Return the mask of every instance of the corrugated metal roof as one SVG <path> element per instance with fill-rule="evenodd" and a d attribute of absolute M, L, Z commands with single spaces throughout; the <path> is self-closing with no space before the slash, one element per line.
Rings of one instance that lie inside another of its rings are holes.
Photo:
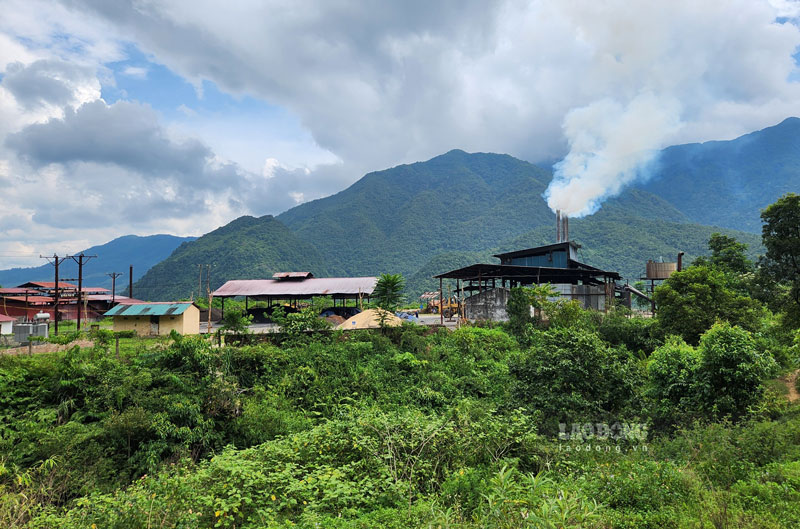
<path fill-rule="evenodd" d="M 48 289 L 53 289 L 55 286 L 55 282 L 31 281 L 18 286 L 21 288 L 28 287 L 29 286 Z M 59 288 L 70 288 L 74 289 L 77 288 L 77 285 L 69 283 L 63 282 L 59 282 Z"/>
<path fill-rule="evenodd" d="M 227 282 L 212 294 L 216 297 L 233 297 L 237 296 L 260 297 L 307 297 L 325 295 L 372 295 L 378 277 L 348 277 L 346 278 L 311 278 L 298 281 L 283 281 L 270 279 L 260 280 L 232 280 Z"/>
<path fill-rule="evenodd" d="M 278 272 L 272 275 L 273 279 L 294 279 L 303 278 L 301 279 L 313 278 L 313 274 L 309 272 Z"/>
<path fill-rule="evenodd" d="M 179 315 L 186 311 L 194 303 L 190 302 L 164 302 L 160 303 L 131 303 L 119 304 L 104 314 L 104 316 L 146 316 Z"/>
<path fill-rule="evenodd" d="M 0 295 L 21 294 L 27 294 L 25 293 L 34 294 L 39 294 L 41 291 L 36 290 L 18 287 L 7 287 L 5 288 L 0 288 Z"/>
<path fill-rule="evenodd" d="M 54 302 L 54 298 L 49 296 L 37 295 L 32 295 L 27 297 L 23 296 L 7 296 L 4 298 L 5 300 L 14 301 L 26 302 L 30 304 L 48 304 Z M 68 298 L 74 300 L 77 298 Z"/>
<path fill-rule="evenodd" d="M 0 314 L 0 321 L 15 321 L 18 319 L 15 317 L 7 316 L 3 314 Z"/>
<path fill-rule="evenodd" d="M 112 297 L 112 294 L 89 294 L 83 297 L 91 301 L 110 301 L 114 300 L 118 303 L 126 304 L 139 303 L 144 303 L 144 301 L 139 300 L 135 298 L 130 298 L 126 296 L 117 295 Z"/>
<path fill-rule="evenodd" d="M 90 292 L 99 293 L 110 292 L 110 290 L 105 288 L 99 287 L 82 287 L 81 292 L 83 293 Z"/>
<path fill-rule="evenodd" d="M 508 252 L 501 253 L 493 255 L 493 257 L 501 258 L 512 258 L 520 256 L 524 256 L 540 254 L 559 249 L 566 249 L 567 247 L 571 247 L 576 250 L 579 248 L 579 245 L 573 241 L 561 242 L 543 246 Z"/>

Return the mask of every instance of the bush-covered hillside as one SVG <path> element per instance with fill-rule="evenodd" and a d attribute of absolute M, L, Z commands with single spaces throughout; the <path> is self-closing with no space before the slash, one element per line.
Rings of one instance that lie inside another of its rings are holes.
<path fill-rule="evenodd" d="M 13 528 L 272 527 L 404 528 L 415 527 L 509 528 L 706 527 L 780 528 L 800 525 L 800 409 L 787 398 L 787 386 L 773 378 L 797 367 L 800 335 L 762 307 L 741 328 L 725 321 L 738 316 L 738 304 L 720 305 L 698 340 L 691 341 L 693 329 L 667 310 L 656 318 L 639 318 L 617 309 L 606 314 L 584 311 L 574 304 L 543 301 L 543 290 L 515 289 L 509 307 L 511 322 L 491 328 L 469 326 L 453 331 L 408 325 L 384 330 L 306 334 L 296 324 L 274 344 L 217 347 L 203 338 L 127 339 L 117 356 L 108 330 L 93 334 L 94 346 L 47 354 L 0 358 L 0 526 Z M 745 286 L 730 263 L 741 263 L 735 244 L 716 238 L 710 262 L 694 265 L 669 287 L 680 292 L 698 270 L 713 270 L 719 280 L 718 293 L 735 301 Z M 309 308 L 295 322 L 315 317 Z"/>

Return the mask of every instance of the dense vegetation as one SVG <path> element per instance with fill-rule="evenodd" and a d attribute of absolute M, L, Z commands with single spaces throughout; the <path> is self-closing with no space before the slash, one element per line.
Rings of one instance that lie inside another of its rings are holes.
<path fill-rule="evenodd" d="M 787 527 L 800 522 L 800 415 L 778 394 L 766 392 L 761 380 L 777 372 L 772 353 L 755 348 L 753 333 L 720 323 L 705 333 L 697 350 L 678 341 L 658 339 L 657 322 L 628 318 L 619 312 L 603 317 L 566 305 L 545 308 L 550 323 L 530 322 L 518 335 L 502 329 L 464 328 L 454 332 L 413 327 L 311 338 L 298 334 L 279 345 L 213 348 L 200 338 L 137 342 L 117 358 L 100 335 L 96 347 L 63 353 L 0 358 L 2 460 L 0 523 L 6 527 L 257 527 L 298 525 L 308 527 L 681 527 L 699 522 L 748 527 Z M 601 434 L 584 440 L 558 438 L 559 424 L 613 423 L 645 424 L 639 435 L 617 440 Z M 731 382 L 736 394 L 719 386 Z"/>
<path fill-rule="evenodd" d="M 780 269 L 780 255 L 768 253 L 757 266 L 748 258 L 745 244 L 717 233 L 709 241 L 710 254 L 668 280 L 656 293 L 662 308 L 656 318 L 635 317 L 621 308 L 602 313 L 585 311 L 575 302 L 551 302 L 548 286 L 512 289 L 508 323 L 492 327 L 467 326 L 454 331 L 412 325 L 371 331 L 305 333 L 320 322 L 315 307 L 284 318 L 284 333 L 261 345 L 216 347 L 203 338 L 175 336 L 162 340 L 126 339 L 120 355 L 113 352 L 110 331 L 94 332 L 94 347 L 74 347 L 63 353 L 0 358 L 0 525 L 5 527 L 124 528 L 157 527 L 396 527 L 779 528 L 800 526 L 800 407 L 787 399 L 787 386 L 775 377 L 798 369 L 800 336 L 788 303 L 773 312 L 746 292 L 793 292 L 799 278 L 760 273 Z M 800 210 L 790 194 L 765 213 L 764 246 L 772 248 L 782 220 Z M 403 279 L 388 274 L 382 278 L 387 303 L 394 303 Z M 692 304 L 714 308 L 713 318 L 698 319 Z M 747 299 L 745 318 L 737 299 Z"/>

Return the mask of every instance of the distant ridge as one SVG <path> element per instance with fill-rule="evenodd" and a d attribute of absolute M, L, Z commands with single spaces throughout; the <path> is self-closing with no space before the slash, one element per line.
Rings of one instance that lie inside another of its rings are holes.
<path fill-rule="evenodd" d="M 171 257 L 151 269 L 134 289 L 151 299 L 180 299 L 194 295 L 198 288 L 198 263 L 212 263 L 212 289 L 228 279 L 266 277 L 277 271 L 308 270 L 318 275 L 376 275 L 384 272 L 401 273 L 408 278 L 408 291 L 413 295 L 434 285 L 430 276 L 474 261 L 493 262 L 492 252 L 553 242 L 555 218 L 541 196 L 552 177 L 551 171 L 507 155 L 454 150 L 429 160 L 369 173 L 348 188 L 332 196 L 302 204 L 276 217 L 243 217 L 177 249 Z M 706 251 L 707 238 L 715 231 L 723 231 L 750 245 L 753 252 L 760 251 L 758 235 L 696 224 L 688 213 L 660 196 L 642 189 L 632 189 L 605 203 L 599 212 L 584 219 L 573 219 L 571 235 L 582 244 L 583 259 L 589 264 L 618 271 L 628 278 L 637 279 L 648 259 L 673 259 L 679 250 L 686 252 L 687 262 Z M 720 207 L 710 199 L 705 199 L 710 207 Z"/>
<path fill-rule="evenodd" d="M 87 263 L 84 268 L 84 283 L 89 286 L 98 286 L 111 289 L 111 278 L 105 274 L 118 271 L 124 275 L 117 279 L 117 291 L 127 286 L 129 266 L 134 265 L 134 281 L 143 276 L 150 267 L 168 257 L 179 245 L 192 241 L 195 237 L 179 237 L 171 235 L 159 234 L 160 235 L 142 236 L 130 235 L 119 237 L 107 243 L 82 250 L 86 254 L 99 256 Z M 54 269 L 52 265 L 45 264 L 37 267 L 15 268 L 0 271 L 0 286 L 14 286 L 29 281 L 54 281 Z M 77 265 L 69 259 L 61 265 L 59 271 L 62 278 L 77 278 Z M 75 254 L 82 253 L 78 249 Z"/>
<path fill-rule="evenodd" d="M 669 202 L 694 222 L 760 233 L 760 211 L 786 192 L 800 192 L 800 118 L 790 117 L 778 124 L 728 141 L 711 141 L 699 144 L 689 144 L 670 147 L 664 150 L 659 160 L 659 168 L 649 182 L 643 185 L 642 189 L 657 195 Z"/>

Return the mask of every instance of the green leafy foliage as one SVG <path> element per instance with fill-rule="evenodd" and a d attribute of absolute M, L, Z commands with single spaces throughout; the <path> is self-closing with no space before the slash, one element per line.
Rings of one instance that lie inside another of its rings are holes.
<path fill-rule="evenodd" d="M 541 412 L 543 419 L 543 431 L 552 434 L 558 431 L 558 423 L 606 422 L 610 424 L 623 419 L 632 420 L 641 410 L 638 400 L 643 374 L 641 367 L 628 356 L 627 352 L 614 349 L 602 341 L 596 333 L 575 329 L 556 328 L 538 333 L 531 348 L 514 359 L 509 370 L 516 380 L 513 389 L 513 401 L 518 405 Z"/>
<path fill-rule="evenodd" d="M 710 414 L 715 417 L 729 416 L 736 419 L 745 414 L 749 406 L 758 402 L 762 392 L 761 382 L 770 374 L 774 374 L 776 366 L 774 361 L 769 355 L 757 350 L 755 341 L 750 333 L 743 329 L 724 324 L 717 324 L 702 336 L 699 347 L 701 357 L 700 374 L 700 396 Z"/>
<path fill-rule="evenodd" d="M 757 330 L 761 324 L 762 318 L 766 315 L 764 307 L 757 301 L 743 294 L 738 293 L 730 287 L 724 272 L 705 266 L 693 266 L 683 271 L 674 273 L 663 284 L 656 288 L 654 296 L 658 310 L 658 321 L 665 334 L 674 334 L 682 337 L 691 344 L 697 344 L 700 336 L 718 320 L 725 321 L 752 331 Z"/>
<path fill-rule="evenodd" d="M 405 286 L 405 282 L 401 274 L 381 274 L 378 278 L 372 296 L 375 300 L 376 305 L 386 311 L 393 312 L 397 307 L 403 303 L 403 297 L 402 293 Z"/>
<path fill-rule="evenodd" d="M 800 195 L 788 193 L 763 211 L 761 217 L 764 222 L 762 235 L 766 253 L 760 263 L 760 272 L 770 288 L 763 294 L 767 301 L 777 309 L 785 311 L 791 327 L 800 327 L 800 234 L 797 229 L 800 224 Z"/>

